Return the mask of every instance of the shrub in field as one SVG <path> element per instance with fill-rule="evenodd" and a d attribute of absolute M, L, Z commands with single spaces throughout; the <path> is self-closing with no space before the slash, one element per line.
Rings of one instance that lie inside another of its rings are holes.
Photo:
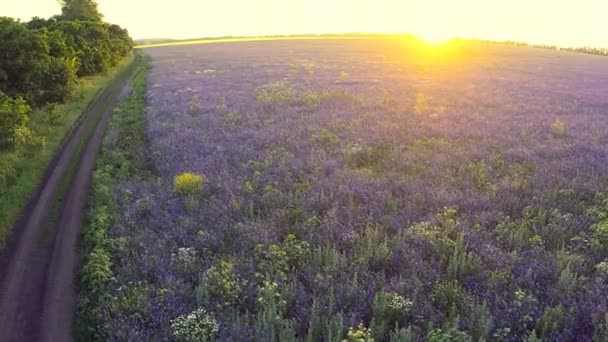
<path fill-rule="evenodd" d="M 464 237 L 461 232 L 456 240 L 453 253 L 448 257 L 447 270 L 447 277 L 452 280 L 457 280 L 462 281 L 465 276 L 473 274 L 478 270 L 472 252 L 468 252 L 464 243 Z"/>
<path fill-rule="evenodd" d="M 348 79 L 350 77 L 349 73 L 345 71 L 341 71 L 340 74 L 340 78 L 343 79 Z"/>
<path fill-rule="evenodd" d="M 171 327 L 173 334 L 177 341 L 182 342 L 205 342 L 212 341 L 219 328 L 217 321 L 202 308 L 178 317 L 171 322 Z"/>
<path fill-rule="evenodd" d="M 471 297 L 461 285 L 456 281 L 442 281 L 436 285 L 431 294 L 432 302 L 447 316 L 452 316 L 456 313 L 465 309 L 471 305 Z"/>
<path fill-rule="evenodd" d="M 360 324 L 356 327 L 349 328 L 346 338 L 343 342 L 373 342 L 374 340 L 370 329 L 362 325 L 364 324 Z"/>
<path fill-rule="evenodd" d="M 560 138 L 565 136 L 567 128 L 565 123 L 559 119 L 557 119 L 551 124 L 551 128 L 552 134 L 556 137 Z"/>
<path fill-rule="evenodd" d="M 560 275 L 556 284 L 556 289 L 559 294 L 564 298 L 568 298 L 573 292 L 576 288 L 577 282 L 577 275 L 570 270 L 569 264 L 565 269 L 561 271 Z"/>
<path fill-rule="evenodd" d="M 540 336 L 541 338 L 551 340 L 563 329 L 567 318 L 564 309 L 563 305 L 559 305 L 555 307 L 547 307 L 538 321 L 536 325 L 536 331 Z"/>
<path fill-rule="evenodd" d="M 473 341 L 484 341 L 488 338 L 493 327 L 493 320 L 492 315 L 487 306 L 486 302 L 480 303 L 475 303 L 472 308 L 471 313 L 469 330 Z"/>
<path fill-rule="evenodd" d="M 191 99 L 188 104 L 188 112 L 190 115 L 194 115 L 199 114 L 201 110 L 201 106 L 200 99 L 198 95 L 194 95 Z"/>
<path fill-rule="evenodd" d="M 177 253 L 172 253 L 171 257 L 171 261 L 180 272 L 188 273 L 194 271 L 196 268 L 199 260 L 197 251 L 191 247 L 187 247 L 185 248 L 178 248 Z"/>
<path fill-rule="evenodd" d="M 321 104 L 322 98 L 318 93 L 312 90 L 308 90 L 303 92 L 300 96 L 300 102 L 307 108 L 311 110 L 313 110 L 319 106 Z"/>
<path fill-rule="evenodd" d="M 288 234 L 281 245 L 273 244 L 267 247 L 260 245 L 256 246 L 257 271 L 256 274 L 259 279 L 281 280 L 285 278 L 289 271 L 298 268 L 307 257 L 310 251 L 309 244 L 305 241 L 298 240 L 293 234 Z"/>
<path fill-rule="evenodd" d="M 390 244 L 385 234 L 382 226 L 377 224 L 369 224 L 361 236 L 356 237 L 354 249 L 356 258 L 356 261 L 373 269 L 381 269 L 387 266 L 389 262 L 392 253 Z"/>
<path fill-rule="evenodd" d="M 257 303 L 260 308 L 262 312 L 271 310 L 277 312 L 278 314 L 282 314 L 286 307 L 287 303 L 283 295 L 280 291 L 279 285 L 274 281 L 265 280 L 258 286 Z"/>
<path fill-rule="evenodd" d="M 265 104 L 276 104 L 289 102 L 292 99 L 294 91 L 291 85 L 284 81 L 276 81 L 276 82 L 265 84 L 258 87 L 254 90 L 254 96 L 260 103 Z"/>
<path fill-rule="evenodd" d="M 285 238 L 283 242 L 283 249 L 286 254 L 289 266 L 293 269 L 298 268 L 308 255 L 310 252 L 310 246 L 308 242 L 297 239 L 294 234 L 288 234 Z"/>
<path fill-rule="evenodd" d="M 318 299 L 313 299 L 308 328 L 305 341 L 315 341 L 321 339 L 330 342 L 341 342 L 345 331 L 344 320 L 344 316 L 342 312 L 333 313 L 328 315 L 323 312 L 322 304 L 320 304 Z M 331 297 L 328 304 L 328 309 L 330 312 L 335 304 Z"/>
<path fill-rule="evenodd" d="M 472 342 L 472 337 L 465 332 L 461 331 L 456 327 L 450 326 L 452 327 L 448 327 L 440 329 L 434 329 L 427 334 L 425 341 L 430 342 Z"/>
<path fill-rule="evenodd" d="M 601 198 L 595 206 L 588 211 L 590 215 L 594 218 L 595 222 L 591 227 L 591 242 L 592 246 L 604 256 L 608 258 L 608 198 Z"/>
<path fill-rule="evenodd" d="M 216 265 L 209 268 L 202 280 L 208 288 L 209 298 L 217 298 L 225 305 L 232 305 L 237 303 L 241 291 L 238 282 L 238 280 L 233 270 L 233 265 L 230 261 L 222 260 Z"/>
<path fill-rule="evenodd" d="M 234 127 L 242 125 L 245 121 L 244 117 L 241 113 L 228 111 L 222 117 L 225 123 L 229 126 L 230 126 Z"/>
<path fill-rule="evenodd" d="M 531 207 L 526 207 L 522 212 L 522 218 L 517 220 L 506 217 L 500 218 L 496 228 L 496 232 L 501 240 L 505 241 L 515 250 L 520 250 L 544 246 L 547 250 L 556 251 L 564 247 L 567 242 L 569 242 L 574 233 L 570 228 L 571 214 L 562 214 L 558 209 L 548 210 Z"/>
<path fill-rule="evenodd" d="M 392 146 L 388 143 L 384 142 L 382 143 L 378 143 L 368 146 L 352 145 L 348 147 L 344 153 L 345 163 L 352 168 L 366 168 L 374 170 L 379 168 L 380 164 L 393 150 Z"/>
<path fill-rule="evenodd" d="M 419 340 L 418 336 L 412 331 L 411 327 L 405 328 L 401 328 L 397 325 L 390 333 L 389 336 L 389 341 L 392 342 L 414 342 Z"/>
<path fill-rule="evenodd" d="M 197 195 L 201 193 L 205 184 L 207 180 L 205 176 L 189 172 L 185 172 L 180 174 L 179 174 L 174 177 L 174 187 L 175 191 L 181 194 L 190 196 Z"/>
<path fill-rule="evenodd" d="M 311 140 L 315 146 L 325 149 L 327 152 L 331 152 L 335 151 L 338 147 L 340 141 L 338 136 L 329 130 L 325 128 L 321 128 L 321 129 L 313 131 L 311 135 Z"/>
<path fill-rule="evenodd" d="M 375 297 L 372 305 L 373 311 L 373 318 L 370 327 L 376 340 L 383 340 L 385 336 L 398 320 L 404 317 L 412 307 L 413 305 L 412 301 L 396 293 L 392 293 L 378 292 Z"/>
<path fill-rule="evenodd" d="M 0 90 L 0 147 L 13 146 L 24 142 L 23 140 L 27 138 L 29 130 L 27 126 L 29 119 L 30 108 L 24 100 L 20 98 L 16 99 L 12 99 L 2 92 Z"/>

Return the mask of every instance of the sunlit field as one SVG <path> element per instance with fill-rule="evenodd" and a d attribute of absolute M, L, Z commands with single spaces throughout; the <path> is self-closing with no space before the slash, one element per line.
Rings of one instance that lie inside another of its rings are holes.
<path fill-rule="evenodd" d="M 121 137 L 110 129 L 103 151 L 118 171 L 101 192 L 116 199 L 110 235 L 112 277 L 96 309 L 99 335 L 110 341 L 142 340 L 299 341 L 538 341 L 607 340 L 608 332 L 608 222 L 608 170 L 608 61 L 605 57 L 523 47 L 456 41 L 446 44 L 423 44 L 410 39 L 379 39 L 258 41 L 162 47 L 140 50 L 151 57 L 141 150 L 132 159 L 112 155 Z"/>

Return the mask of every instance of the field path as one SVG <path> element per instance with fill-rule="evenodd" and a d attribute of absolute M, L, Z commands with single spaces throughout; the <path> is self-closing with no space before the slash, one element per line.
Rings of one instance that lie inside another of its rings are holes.
<path fill-rule="evenodd" d="M 51 163 L 39 188 L 22 214 L 6 247 L 0 254 L 0 341 L 72 341 L 72 324 L 75 305 L 75 272 L 78 262 L 77 243 L 81 226 L 82 214 L 87 198 L 92 170 L 110 117 L 132 68 L 119 76 L 92 102 L 60 149 Z M 64 197 L 60 207 L 56 206 L 57 197 Z"/>

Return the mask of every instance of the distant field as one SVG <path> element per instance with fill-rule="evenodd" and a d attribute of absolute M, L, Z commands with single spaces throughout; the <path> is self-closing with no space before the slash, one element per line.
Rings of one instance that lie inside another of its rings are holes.
<path fill-rule="evenodd" d="M 269 41 L 288 41 L 311 40 L 323 40 L 327 39 L 334 40 L 346 40 L 353 39 L 357 40 L 366 39 L 379 39 L 383 37 L 372 35 L 360 35 L 362 36 L 352 35 L 345 36 L 339 35 L 325 35 L 321 36 L 287 36 L 265 37 L 236 37 L 214 38 L 207 38 L 187 40 L 167 40 L 159 39 L 158 41 L 152 40 L 148 41 L 144 40 L 134 48 L 139 49 L 173 46 L 192 45 L 206 44 L 223 43 L 254 42 Z M 412 38 L 410 35 L 406 37 Z"/>
<path fill-rule="evenodd" d="M 115 221 L 108 232 L 112 240 L 112 271 L 107 300 L 99 303 L 99 334 L 108 340 L 166 340 L 195 334 L 227 341 L 343 341 L 419 341 L 518 341 L 536 338 L 549 341 L 608 340 L 608 61 L 605 57 L 547 50 L 478 43 L 460 43 L 432 49 L 396 39 L 245 41 L 233 44 L 206 44 L 143 49 L 151 58 L 143 131 L 138 132 L 136 158 L 120 156 L 119 134 L 110 132 L 104 149 L 118 154 L 103 161 L 117 172 L 110 183 Z M 185 171 L 204 176 L 202 190 L 195 178 L 174 178 Z M 201 307 L 197 315 L 185 316 Z"/>

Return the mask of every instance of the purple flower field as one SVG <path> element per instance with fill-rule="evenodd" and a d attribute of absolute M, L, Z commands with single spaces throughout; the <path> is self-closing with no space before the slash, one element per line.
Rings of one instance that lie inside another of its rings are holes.
<path fill-rule="evenodd" d="M 109 233 L 114 242 L 110 299 L 101 309 L 108 340 L 335 341 L 525 341 L 608 340 L 608 199 L 608 93 L 608 59 L 599 56 L 504 45 L 460 42 L 447 47 L 426 48 L 404 39 L 335 40 L 244 42 L 144 49 L 151 59 L 146 100 L 145 128 L 151 177 L 124 177 L 115 181 L 116 221 Z M 202 191 L 189 194 L 176 191 L 175 176 L 186 172 L 204 176 Z"/>

